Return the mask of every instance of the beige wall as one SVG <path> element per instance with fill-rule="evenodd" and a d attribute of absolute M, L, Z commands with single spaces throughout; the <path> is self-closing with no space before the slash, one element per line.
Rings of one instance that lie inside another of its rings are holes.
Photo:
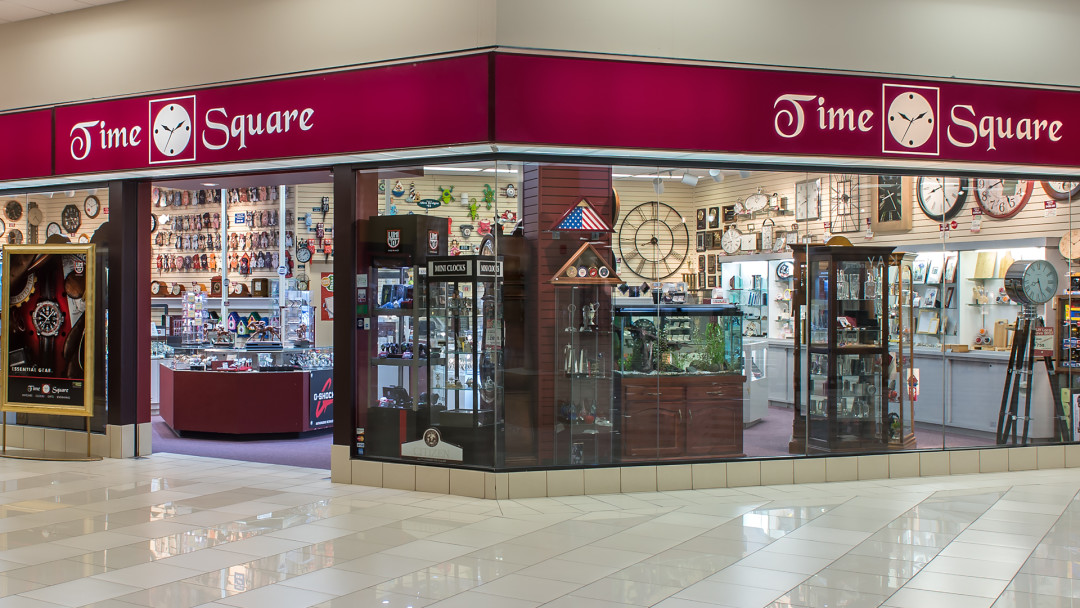
<path fill-rule="evenodd" d="M 1064 0 L 910 0 L 900 3 L 890 0 L 764 0 L 757 2 L 730 0 L 129 0 L 119 3 L 0 26 L 0 109 L 27 107 L 282 74 L 495 45 L 815 68 L 823 68 L 1080 86 L 1080 71 L 1065 69 L 1070 58 L 1080 55 L 1080 40 L 1073 33 L 1080 21 L 1080 3 Z"/>

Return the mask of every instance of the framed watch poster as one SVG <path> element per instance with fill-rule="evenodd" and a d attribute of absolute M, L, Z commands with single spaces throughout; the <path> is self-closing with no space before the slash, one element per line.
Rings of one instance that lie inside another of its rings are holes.
<path fill-rule="evenodd" d="M 38 413 L 89 417 L 93 415 L 94 385 L 96 289 L 96 245 L 55 244 L 43 245 L 8 246 L 4 247 L 2 315 L 5 320 L 0 335 L 0 378 L 3 388 L 0 398 L 0 410 L 7 412 Z"/>
<path fill-rule="evenodd" d="M 871 215 L 871 228 L 874 233 L 883 233 L 904 232 L 912 230 L 912 219 L 913 183 L 912 178 L 893 175 L 877 175 L 873 193 Z"/>

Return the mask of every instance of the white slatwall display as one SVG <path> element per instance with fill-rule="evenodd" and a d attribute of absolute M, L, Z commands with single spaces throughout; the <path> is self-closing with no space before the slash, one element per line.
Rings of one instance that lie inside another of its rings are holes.
<path fill-rule="evenodd" d="M 482 241 L 481 222 L 489 222 L 491 231 L 495 232 L 495 221 L 503 221 L 504 230 L 510 231 L 516 223 L 512 218 L 520 218 L 520 172 L 505 173 L 501 168 L 498 174 L 487 172 L 468 173 L 430 172 L 427 176 L 384 180 L 385 190 L 380 205 L 380 215 L 392 214 L 403 215 L 410 213 L 448 217 L 453 221 L 449 237 L 451 246 L 456 244 L 462 254 L 476 254 Z M 418 200 L 436 200 L 441 198 L 443 190 L 452 188 L 450 194 L 455 200 L 431 209 L 427 209 L 407 199 L 412 192 Z M 492 189 L 494 197 L 490 210 L 484 201 L 485 185 Z M 505 192 L 507 184 L 513 184 L 517 191 L 515 198 L 506 197 Z M 477 206 L 475 219 L 470 216 L 469 203 L 474 198 Z M 403 194 L 399 197 L 393 193 L 397 184 L 401 185 Z M 461 230 L 466 226 L 472 227 L 470 235 L 466 237 Z M 504 222 L 500 217 L 505 213 L 508 219 Z M 463 200 L 467 195 L 468 201 Z"/>
<path fill-rule="evenodd" d="M 4 222 L 4 230 L 0 237 L 0 242 L 7 244 L 19 235 L 23 244 L 44 244 L 50 224 L 55 224 L 54 229 L 72 242 L 89 242 L 98 228 L 108 220 L 108 189 L 95 189 L 19 195 L 0 197 L 0 217 Z M 91 195 L 99 200 L 97 215 L 92 218 L 87 215 L 87 199 Z M 36 226 L 31 225 L 29 211 L 35 207 L 41 211 L 41 223 Z M 10 219 L 18 208 L 18 220 Z M 68 218 L 66 224 L 64 218 L 66 209 Z M 75 228 L 72 232 L 64 227 Z"/>

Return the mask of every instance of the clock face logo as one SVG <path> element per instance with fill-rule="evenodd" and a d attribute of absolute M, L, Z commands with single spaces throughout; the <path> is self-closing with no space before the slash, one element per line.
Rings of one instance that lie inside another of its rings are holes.
<path fill-rule="evenodd" d="M 150 128 L 151 134 L 150 163 L 166 163 L 195 160 L 196 125 L 194 121 L 195 113 L 195 96 L 186 96 L 165 99 L 151 100 L 149 104 Z"/>
<path fill-rule="evenodd" d="M 939 130 L 938 126 L 939 106 L 939 89 L 934 87 L 883 84 L 883 117 L 882 152 L 918 155 L 937 155 L 939 151 Z"/>

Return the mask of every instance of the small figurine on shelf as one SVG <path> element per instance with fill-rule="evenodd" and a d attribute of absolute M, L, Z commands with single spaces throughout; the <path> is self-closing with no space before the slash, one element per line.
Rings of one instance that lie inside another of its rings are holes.
<path fill-rule="evenodd" d="M 586 304 L 582 307 L 582 324 L 580 332 L 594 332 L 597 328 L 597 313 L 599 308 L 599 304 L 595 302 Z"/>

